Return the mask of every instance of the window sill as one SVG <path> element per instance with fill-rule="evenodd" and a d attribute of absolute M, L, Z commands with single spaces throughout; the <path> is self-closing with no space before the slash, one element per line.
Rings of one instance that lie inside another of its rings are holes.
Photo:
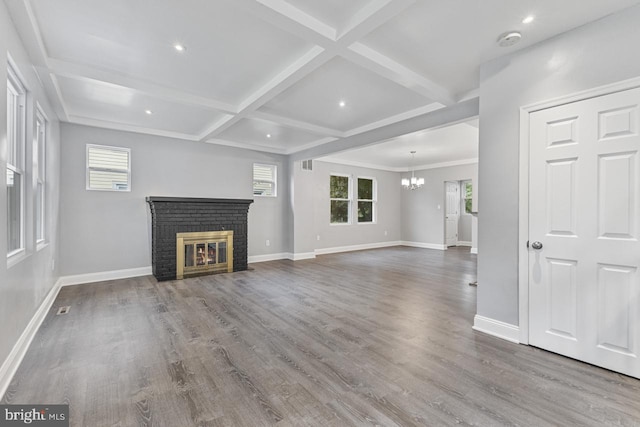
<path fill-rule="evenodd" d="M 36 251 L 40 251 L 40 250 L 44 249 L 49 246 L 49 242 L 45 241 L 47 240 L 43 240 L 36 243 Z"/>
<path fill-rule="evenodd" d="M 330 223 L 330 226 L 346 226 L 353 225 L 350 222 L 348 223 Z"/>
<path fill-rule="evenodd" d="M 258 198 L 277 198 L 277 195 L 258 195 L 254 194 L 253 197 Z"/>
<path fill-rule="evenodd" d="M 7 255 L 7 267 L 8 269 L 14 266 L 22 261 L 27 258 L 26 250 L 24 249 L 19 249 Z"/>
<path fill-rule="evenodd" d="M 376 225 L 376 222 L 374 221 L 370 221 L 372 222 L 358 222 L 357 225 Z"/>

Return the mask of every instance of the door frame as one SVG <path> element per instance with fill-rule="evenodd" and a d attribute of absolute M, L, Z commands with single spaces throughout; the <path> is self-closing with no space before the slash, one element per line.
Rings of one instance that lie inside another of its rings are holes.
<path fill-rule="evenodd" d="M 530 129 L 529 125 L 531 113 L 558 106 L 640 87 L 640 77 L 637 77 L 571 94 L 524 106 L 520 108 L 519 168 L 519 204 L 518 239 L 518 289 L 519 311 L 519 343 L 529 345 L 529 250 L 527 246 L 529 227 L 529 191 Z"/>
<path fill-rule="evenodd" d="M 444 210 L 443 208 L 444 214 L 443 218 L 444 222 L 444 244 L 445 250 L 448 249 L 447 240 L 447 207 L 448 203 L 447 192 L 447 183 L 456 183 L 458 190 L 458 219 L 456 225 L 456 244 L 451 247 L 457 246 L 459 241 L 458 236 L 459 225 L 461 212 L 460 211 L 460 195 L 460 180 L 445 180 L 444 183 Z"/>

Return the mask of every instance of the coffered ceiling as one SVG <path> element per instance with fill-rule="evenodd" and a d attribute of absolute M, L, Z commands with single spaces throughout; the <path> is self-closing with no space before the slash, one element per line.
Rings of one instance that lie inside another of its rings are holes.
<path fill-rule="evenodd" d="M 476 98 L 479 65 L 487 60 L 522 48 L 640 2 L 636 0 L 548 0 L 526 1 L 498 0 L 120 0 L 4 0 L 62 121 L 241 147 L 284 154 L 303 154 L 321 146 L 357 147 L 399 136 L 404 131 L 389 126 L 445 108 L 455 110 L 461 101 Z M 522 31 L 522 43 L 506 48 L 497 47 L 497 37 L 509 29 Z M 466 108 L 457 122 L 474 117 L 473 108 Z M 528 14 L 536 17 L 532 24 L 521 23 Z M 466 133 L 457 127 L 452 135 Z M 404 146 L 399 154 L 406 161 Z"/>

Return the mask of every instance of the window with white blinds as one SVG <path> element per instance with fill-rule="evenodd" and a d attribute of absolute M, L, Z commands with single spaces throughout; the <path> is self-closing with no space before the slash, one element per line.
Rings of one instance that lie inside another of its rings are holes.
<path fill-rule="evenodd" d="M 253 168 L 253 193 L 255 196 L 276 197 L 277 193 L 277 169 L 276 165 L 262 164 L 254 163 Z"/>
<path fill-rule="evenodd" d="M 130 155 L 130 149 L 126 148 L 94 145 L 87 144 L 87 175 L 86 180 L 87 190 L 116 191 L 130 191 L 130 181 L 131 173 L 130 166 L 131 162 Z"/>
<path fill-rule="evenodd" d="M 24 252 L 25 246 L 25 210 L 24 206 L 25 196 L 25 164 L 24 157 L 26 142 L 26 90 L 16 71 L 10 62 L 7 72 L 7 114 L 6 175 L 7 217 L 7 259 L 17 256 Z"/>

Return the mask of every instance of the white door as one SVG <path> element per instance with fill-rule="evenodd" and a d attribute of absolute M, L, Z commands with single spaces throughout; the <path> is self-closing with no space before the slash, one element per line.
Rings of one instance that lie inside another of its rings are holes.
<path fill-rule="evenodd" d="M 446 195 L 445 212 L 446 216 L 445 231 L 446 247 L 456 246 L 458 242 L 458 225 L 460 201 L 459 194 L 459 182 L 446 182 Z"/>
<path fill-rule="evenodd" d="M 634 89 L 534 112 L 530 116 L 529 309 L 529 344 L 632 376 L 640 378 L 640 162 L 640 108 L 640 89 Z"/>

